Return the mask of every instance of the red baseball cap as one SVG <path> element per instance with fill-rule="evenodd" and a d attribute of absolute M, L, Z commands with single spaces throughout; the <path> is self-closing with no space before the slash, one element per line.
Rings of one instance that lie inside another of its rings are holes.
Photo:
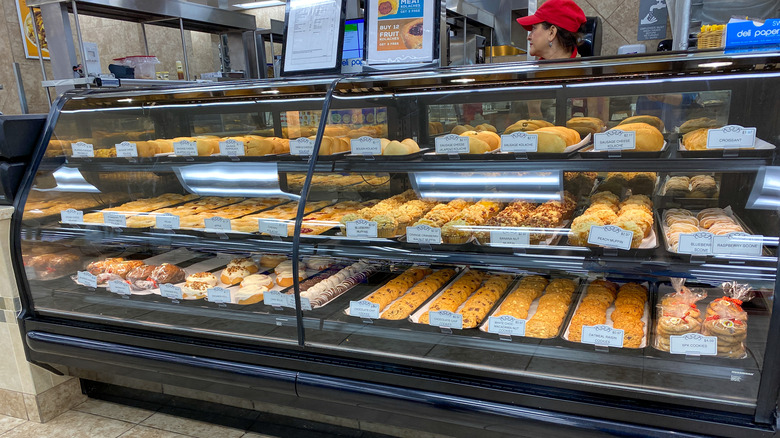
<path fill-rule="evenodd" d="M 522 25 L 525 29 L 530 31 L 533 25 L 543 22 L 547 22 L 561 28 L 571 32 L 577 32 L 581 26 L 586 20 L 583 10 L 572 0 L 548 0 L 542 6 L 538 8 L 535 14 L 517 19 L 517 22 Z"/>

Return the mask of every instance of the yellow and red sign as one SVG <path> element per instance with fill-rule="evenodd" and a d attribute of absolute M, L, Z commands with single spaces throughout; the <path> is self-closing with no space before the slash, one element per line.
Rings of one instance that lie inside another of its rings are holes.
<path fill-rule="evenodd" d="M 39 54 L 39 49 L 36 43 L 36 38 L 35 33 L 37 28 L 39 41 L 43 47 L 41 53 L 44 59 L 49 59 L 49 54 L 43 22 L 41 12 L 39 8 L 34 8 L 32 14 L 26 4 L 26 0 L 16 0 L 16 4 L 21 31 L 26 58 L 38 58 Z"/>

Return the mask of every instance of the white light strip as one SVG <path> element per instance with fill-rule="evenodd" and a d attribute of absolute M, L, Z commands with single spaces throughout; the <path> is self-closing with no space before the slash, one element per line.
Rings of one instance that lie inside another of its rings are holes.
<path fill-rule="evenodd" d="M 265 7 L 286 5 L 284 1 L 272 0 L 266 0 L 264 1 L 260 1 L 244 3 L 234 5 L 234 7 L 245 9 L 265 8 Z"/>

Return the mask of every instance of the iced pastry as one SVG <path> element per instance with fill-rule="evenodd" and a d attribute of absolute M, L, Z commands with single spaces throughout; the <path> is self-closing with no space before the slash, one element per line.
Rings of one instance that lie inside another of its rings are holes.
<path fill-rule="evenodd" d="M 241 282 L 241 287 L 260 286 L 268 288 L 271 288 L 274 282 L 272 278 L 268 275 L 262 274 L 253 274 L 245 277 Z"/>
<path fill-rule="evenodd" d="M 334 299 L 353 287 L 355 285 L 366 280 L 371 273 L 375 272 L 378 268 L 370 265 L 366 262 L 360 261 L 349 266 L 344 267 L 326 278 L 311 285 L 301 285 L 301 297 L 309 299 L 312 308 L 321 306 Z"/>
<path fill-rule="evenodd" d="M 218 281 L 216 276 L 214 274 L 207 272 L 201 272 L 192 274 L 187 277 L 185 285 L 182 289 L 183 295 L 185 299 L 196 299 L 205 298 L 207 295 L 207 290 L 216 286 Z"/>

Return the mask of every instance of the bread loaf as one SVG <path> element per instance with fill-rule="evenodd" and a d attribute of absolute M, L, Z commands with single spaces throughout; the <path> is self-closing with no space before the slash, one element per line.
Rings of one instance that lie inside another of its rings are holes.
<path fill-rule="evenodd" d="M 505 129 L 504 134 L 508 134 L 519 131 L 527 132 L 539 129 L 539 128 L 546 127 L 555 126 L 550 123 L 543 120 L 519 120 Z"/>
<path fill-rule="evenodd" d="M 558 132 L 542 131 L 537 130 L 528 132 L 528 134 L 536 134 L 538 143 L 537 152 L 550 153 L 562 153 L 567 146 L 566 141 L 562 135 Z"/>
<path fill-rule="evenodd" d="M 600 119 L 592 117 L 575 117 L 566 122 L 566 126 L 577 131 L 582 138 L 589 134 L 593 134 L 601 132 L 604 130 L 605 126 L 604 122 Z"/>
<path fill-rule="evenodd" d="M 542 131 L 559 133 L 563 137 L 566 142 L 566 146 L 570 146 L 578 143 L 581 141 L 580 134 L 576 131 L 572 129 L 564 127 L 558 126 L 553 126 L 551 127 L 543 127 L 538 129 L 537 131 Z"/>
<path fill-rule="evenodd" d="M 638 115 L 626 118 L 619 123 L 619 125 L 638 123 L 645 123 L 650 125 L 662 132 L 664 131 L 664 125 L 663 121 L 659 118 L 654 116 L 648 115 Z"/>
<path fill-rule="evenodd" d="M 646 152 L 655 151 L 659 151 L 663 148 L 664 142 L 663 134 L 657 129 L 655 127 L 645 123 L 631 123 L 627 124 L 621 124 L 612 129 L 627 131 L 632 131 L 636 132 L 635 141 L 636 139 L 636 151 Z"/>

